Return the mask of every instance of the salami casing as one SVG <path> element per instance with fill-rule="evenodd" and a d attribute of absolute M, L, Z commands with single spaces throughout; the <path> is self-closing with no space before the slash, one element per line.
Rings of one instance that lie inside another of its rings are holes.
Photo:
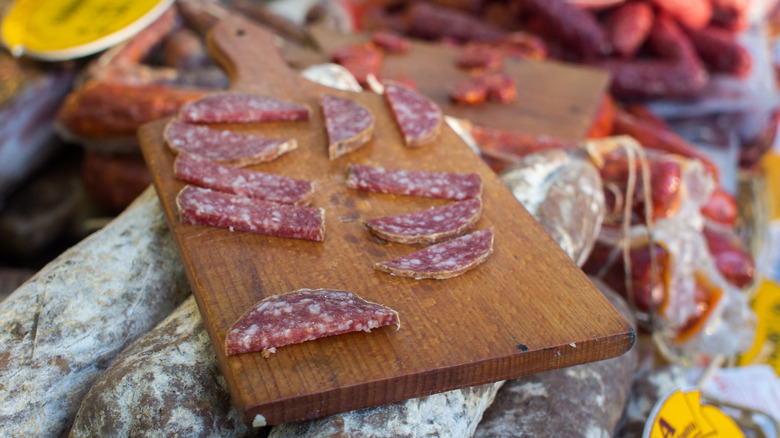
<path fill-rule="evenodd" d="M 193 224 L 211 226 L 274 236 L 317 241 L 324 241 L 324 210 L 320 208 L 279 204 L 188 185 L 179 192 L 176 199 L 177 205 L 183 221 Z"/>
<path fill-rule="evenodd" d="M 259 122 L 288 121 L 300 121 L 309 119 L 309 108 L 303 105 L 292 102 L 285 101 L 266 96 L 237 93 L 220 93 L 207 96 L 195 101 L 190 102 L 181 107 L 179 115 L 180 119 L 186 122 L 201 123 L 236 123 Z"/>
<path fill-rule="evenodd" d="M 348 291 L 325 289 L 301 289 L 295 291 L 269 297 L 262 300 L 240 318 L 228 329 L 226 337 L 226 351 L 228 355 L 260 351 L 265 354 L 275 352 L 276 348 L 329 336 L 358 331 L 366 331 L 387 325 L 395 324 L 400 328 L 399 314 L 390 308 L 367 301 Z"/>
<path fill-rule="evenodd" d="M 475 173 L 434 172 L 394 169 L 354 164 L 349 164 L 347 180 L 347 188 L 374 192 L 427 197 L 439 199 L 461 200 L 479 197 L 482 191 L 482 184 L 481 177 Z"/>
<path fill-rule="evenodd" d="M 489 228 L 443 242 L 435 244 L 407 255 L 390 260 L 376 263 L 375 268 L 380 271 L 394 275 L 419 279 L 445 279 L 459 276 L 484 262 L 493 250 L 493 229 Z"/>
<path fill-rule="evenodd" d="M 228 165 L 243 167 L 273 160 L 285 153 L 297 149 L 297 139 L 279 139 L 210 128 L 206 126 L 193 124 L 173 119 L 165 128 L 164 137 L 170 148 L 176 153 L 185 152 Z"/>
<path fill-rule="evenodd" d="M 386 240 L 407 244 L 420 243 L 436 243 L 464 233 L 474 226 L 481 215 L 482 203 L 480 198 L 474 198 L 456 202 L 441 206 L 405 214 L 366 220 L 366 227 L 373 233 Z"/>
<path fill-rule="evenodd" d="M 67 434 L 79 404 L 91 385 L 126 345 L 146 332 L 170 313 L 189 293 L 187 280 L 154 190 L 150 188 L 120 216 L 104 228 L 65 252 L 0 303 L 0 435 L 18 437 L 59 437 Z"/>
<path fill-rule="evenodd" d="M 327 95 L 323 95 L 320 102 L 324 117 L 326 129 L 329 141 L 329 159 L 334 160 L 363 146 L 372 138 L 374 130 L 374 117 L 365 107 L 349 99 Z"/>
<path fill-rule="evenodd" d="M 127 347 L 95 382 L 81 403 L 69 436 L 73 438 L 101 436 L 108 437 L 157 437 L 161 436 L 202 437 L 254 437 L 257 433 L 244 424 L 232 404 L 225 380 L 219 369 L 213 346 L 204 325 L 193 296 L 189 297 L 184 303 L 152 330 Z"/>
<path fill-rule="evenodd" d="M 311 182 L 282 176 L 221 165 L 212 161 L 193 155 L 183 153 L 178 155 L 174 162 L 174 176 L 179 179 L 199 186 L 230 193 L 277 203 L 299 205 L 308 205 L 313 197 L 314 189 Z"/>
<path fill-rule="evenodd" d="M 438 137 L 441 130 L 443 115 L 437 104 L 415 91 L 395 82 L 388 82 L 385 86 L 385 98 L 394 116 L 396 122 L 403 136 L 406 146 L 415 147 L 422 146 L 434 142 Z"/>

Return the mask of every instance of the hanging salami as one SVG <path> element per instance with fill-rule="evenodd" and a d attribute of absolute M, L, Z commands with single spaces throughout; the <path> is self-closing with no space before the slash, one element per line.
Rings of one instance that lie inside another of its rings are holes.
<path fill-rule="evenodd" d="M 422 146 L 433 142 L 438 138 L 441 128 L 443 117 L 441 110 L 435 103 L 413 90 L 397 83 L 390 82 L 385 85 L 385 97 L 404 139 L 406 146 L 413 147 Z"/>
<path fill-rule="evenodd" d="M 269 297 L 262 300 L 242 316 L 228 329 L 226 337 L 226 354 L 231 355 L 249 352 L 262 351 L 265 357 L 275 352 L 276 348 L 329 336 L 360 331 L 370 332 L 372 329 L 393 324 L 400 328 L 399 314 L 390 308 L 367 301 L 348 291 L 325 289 L 301 289 L 296 291 Z"/>
<path fill-rule="evenodd" d="M 329 141 L 329 159 L 334 160 L 363 146 L 372 138 L 374 130 L 374 117 L 365 107 L 351 100 L 327 95 L 323 95 L 320 102 L 324 117 L 326 129 Z"/>
<path fill-rule="evenodd" d="M 459 276 L 484 262 L 493 250 L 493 229 L 489 228 L 433 245 L 404 256 L 374 264 L 377 270 L 401 277 L 410 277 L 416 279 L 445 279 Z"/>
<path fill-rule="evenodd" d="M 255 122 L 296 121 L 307 120 L 309 116 L 309 108 L 303 105 L 266 96 L 237 93 L 220 93 L 204 97 L 187 104 L 182 107 L 179 114 L 180 119 L 187 122 L 200 123 L 240 123 Z"/>
<path fill-rule="evenodd" d="M 214 129 L 207 126 L 193 124 L 176 120 L 172 120 L 165 128 L 164 137 L 170 148 L 176 153 L 185 152 L 228 165 L 243 167 L 273 160 L 285 153 L 297 149 L 297 139 L 278 139 L 224 130 Z"/>
<path fill-rule="evenodd" d="M 475 173 L 433 172 L 392 169 L 356 164 L 352 163 L 348 168 L 347 187 L 353 189 L 382 193 L 417 196 L 440 199 L 461 200 L 479 197 L 482 191 L 482 184 L 481 177 Z"/>
<path fill-rule="evenodd" d="M 282 176 L 221 165 L 212 161 L 193 155 L 183 153 L 178 155 L 174 163 L 174 176 L 178 179 L 200 186 L 220 191 L 283 204 L 308 205 L 313 197 L 314 188 L 311 182 Z"/>
<path fill-rule="evenodd" d="M 317 241 L 323 241 L 325 228 L 324 209 L 273 203 L 241 196 L 188 185 L 178 193 L 176 202 L 183 221 L 191 224 L 211 226 L 274 236 Z"/>
<path fill-rule="evenodd" d="M 461 234 L 473 227 L 481 215 L 482 203 L 479 197 L 411 213 L 373 219 L 366 221 L 367 228 L 373 233 L 385 240 L 408 244 L 419 243 L 436 243 Z"/>

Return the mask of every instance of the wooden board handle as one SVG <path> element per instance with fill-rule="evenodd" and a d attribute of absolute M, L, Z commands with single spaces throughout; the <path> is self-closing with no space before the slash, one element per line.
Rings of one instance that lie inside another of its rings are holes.
<path fill-rule="evenodd" d="M 301 88 L 307 85 L 287 64 L 280 54 L 276 41 L 276 36 L 268 30 L 241 17 L 231 16 L 222 20 L 213 27 L 207 38 L 208 51 L 226 71 L 231 80 L 231 90 L 240 92 L 260 94 L 289 99 L 303 95 Z M 245 42 L 251 40 L 251 45 Z M 256 79 L 263 78 L 262 82 Z"/>

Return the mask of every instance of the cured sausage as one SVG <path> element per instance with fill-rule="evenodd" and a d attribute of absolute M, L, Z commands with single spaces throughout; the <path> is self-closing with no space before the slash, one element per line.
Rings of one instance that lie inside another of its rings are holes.
<path fill-rule="evenodd" d="M 399 313 L 385 306 L 367 301 L 348 291 L 325 289 L 301 289 L 295 291 L 269 297 L 262 300 L 237 320 L 227 331 L 225 348 L 228 355 L 262 351 L 264 356 L 275 352 L 276 348 L 329 336 L 360 331 L 370 332 L 372 329 L 393 324 L 400 328 Z"/>
<path fill-rule="evenodd" d="M 484 103 L 487 99 L 488 91 L 484 85 L 475 78 L 470 77 L 468 78 L 462 79 L 455 83 L 449 91 L 449 97 L 453 102 L 468 105 L 479 105 Z"/>
<path fill-rule="evenodd" d="M 410 41 L 399 34 L 388 30 L 384 30 L 380 31 L 376 31 L 371 34 L 371 42 L 382 50 L 388 53 L 405 53 L 409 51 L 411 45 Z"/>
<path fill-rule="evenodd" d="M 435 103 L 413 90 L 397 83 L 387 83 L 385 87 L 385 97 L 407 146 L 414 147 L 425 145 L 434 141 L 438 138 L 441 128 L 443 117 L 441 110 Z"/>
<path fill-rule="evenodd" d="M 375 268 L 380 271 L 393 275 L 418 279 L 428 278 L 433 279 L 445 279 L 459 276 L 484 262 L 493 250 L 493 229 L 489 228 L 427 247 L 407 255 L 390 260 L 376 263 Z"/>
<path fill-rule="evenodd" d="M 636 2 L 625 3 L 617 8 L 609 14 L 606 25 L 607 35 L 612 46 L 614 52 L 622 57 L 627 58 L 633 57 L 647 38 L 653 23 L 654 16 L 652 8 L 648 3 Z"/>
<path fill-rule="evenodd" d="M 308 205 L 313 197 L 314 189 L 311 182 L 282 176 L 221 165 L 194 155 L 183 153 L 178 155 L 174 163 L 174 176 L 178 179 L 204 187 L 257 199 L 285 204 L 302 205 Z"/>
<path fill-rule="evenodd" d="M 365 107 L 351 100 L 328 95 L 322 95 L 320 102 L 324 117 L 329 141 L 329 159 L 334 160 L 363 146 L 372 138 L 374 130 L 374 117 Z"/>
<path fill-rule="evenodd" d="M 303 105 L 266 96 L 236 93 L 221 93 L 208 96 L 186 104 L 181 108 L 179 116 L 184 122 L 203 123 L 240 123 L 255 122 L 296 121 L 307 120 L 309 116 L 309 108 Z"/>
<path fill-rule="evenodd" d="M 228 165 L 243 167 L 273 160 L 285 153 L 297 149 L 297 139 L 279 139 L 210 128 L 206 126 L 193 124 L 173 119 L 165 128 L 164 137 L 170 148 L 176 153 L 185 152 Z"/>
<path fill-rule="evenodd" d="M 5 436 L 26 437 L 57 437 L 67 435 L 79 404 L 93 382 L 128 344 L 152 328 L 178 306 L 190 292 L 187 280 L 155 191 L 150 188 L 120 216 L 104 228 L 65 252 L 0 303 L 0 429 Z"/>
<path fill-rule="evenodd" d="M 572 50 L 583 59 L 588 60 L 593 59 L 599 55 L 608 53 L 610 49 L 606 35 L 597 22 L 595 17 L 591 12 L 581 9 L 562 0 L 523 0 L 520 4 L 524 10 L 528 12 L 533 19 L 538 21 L 546 34 Z"/>
<path fill-rule="evenodd" d="M 715 27 L 708 27 L 700 30 L 692 29 L 686 29 L 688 37 L 709 71 L 717 73 L 723 73 L 740 77 L 744 77 L 751 71 L 752 59 L 749 52 L 737 42 L 731 32 Z"/>
<path fill-rule="evenodd" d="M 325 223 L 323 208 L 317 208 L 279 204 L 188 185 L 179 192 L 176 202 L 183 221 L 197 225 L 203 225 L 245 231 L 273 236 L 318 241 L 324 240 Z"/>
<path fill-rule="evenodd" d="M 480 69 L 490 71 L 500 70 L 503 65 L 503 57 L 502 53 L 499 49 L 483 44 L 468 44 L 461 50 L 456 59 L 455 63 L 457 67 L 464 69 Z"/>
<path fill-rule="evenodd" d="M 440 199 L 461 200 L 477 197 L 481 195 L 482 189 L 481 177 L 474 173 L 467 173 L 412 171 L 397 169 L 389 169 L 352 163 L 348 167 L 347 188 L 382 193 L 427 197 Z"/>
<path fill-rule="evenodd" d="M 698 29 L 704 28 L 709 22 L 712 17 L 713 12 L 711 0 L 687 0 L 683 1 L 677 0 L 650 0 L 653 4 L 676 19 L 687 27 Z"/>
<path fill-rule="evenodd" d="M 496 42 L 502 38 L 504 32 L 467 13 L 423 2 L 411 2 L 412 6 L 408 9 L 409 35 L 419 38 L 433 40 L 448 38 L 463 42 L 467 41 L 490 42 Z"/>
<path fill-rule="evenodd" d="M 481 216 L 482 204 L 480 198 L 473 198 L 442 206 L 400 215 L 377 218 L 366 221 L 367 228 L 373 233 L 385 240 L 408 244 L 417 243 L 436 243 L 464 233 L 474 225 Z"/>
<path fill-rule="evenodd" d="M 367 85 L 369 75 L 379 78 L 379 71 L 382 64 L 382 53 L 371 43 L 365 43 L 363 44 L 353 44 L 341 47 L 332 53 L 332 59 L 335 63 L 340 64 L 352 73 L 356 80 L 362 85 Z"/>
<path fill-rule="evenodd" d="M 508 74 L 500 72 L 489 72 L 477 77 L 476 80 L 486 88 L 488 99 L 494 101 L 502 103 L 510 103 L 515 100 L 517 92 L 514 79 Z"/>

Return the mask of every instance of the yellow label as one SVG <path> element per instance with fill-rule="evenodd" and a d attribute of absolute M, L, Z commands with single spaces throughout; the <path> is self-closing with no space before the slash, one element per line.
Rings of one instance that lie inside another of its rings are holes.
<path fill-rule="evenodd" d="M 776 219 L 780 218 L 780 202 L 777 201 L 780 199 L 780 155 L 776 152 L 772 150 L 765 153 L 760 162 L 767 188 L 768 194 L 768 207 L 770 211 L 770 219 Z"/>
<path fill-rule="evenodd" d="M 755 363 L 766 363 L 773 367 L 776 373 L 780 376 L 780 286 L 768 280 L 763 280 L 760 285 L 753 301 L 752 306 L 758 318 L 755 341 L 751 349 L 739 358 L 739 365 L 747 365 Z"/>
<path fill-rule="evenodd" d="M 70 59 L 90 54 L 107 48 L 132 36 L 157 18 L 172 4 L 173 0 L 18 0 L 2 22 L 2 42 L 16 57 L 25 54 L 42 59 L 53 60 Z"/>
<path fill-rule="evenodd" d="M 701 404 L 699 390 L 685 392 L 681 391 L 675 391 L 656 405 L 644 430 L 643 438 L 745 438 L 743 434 L 734 421 L 716 407 Z"/>

